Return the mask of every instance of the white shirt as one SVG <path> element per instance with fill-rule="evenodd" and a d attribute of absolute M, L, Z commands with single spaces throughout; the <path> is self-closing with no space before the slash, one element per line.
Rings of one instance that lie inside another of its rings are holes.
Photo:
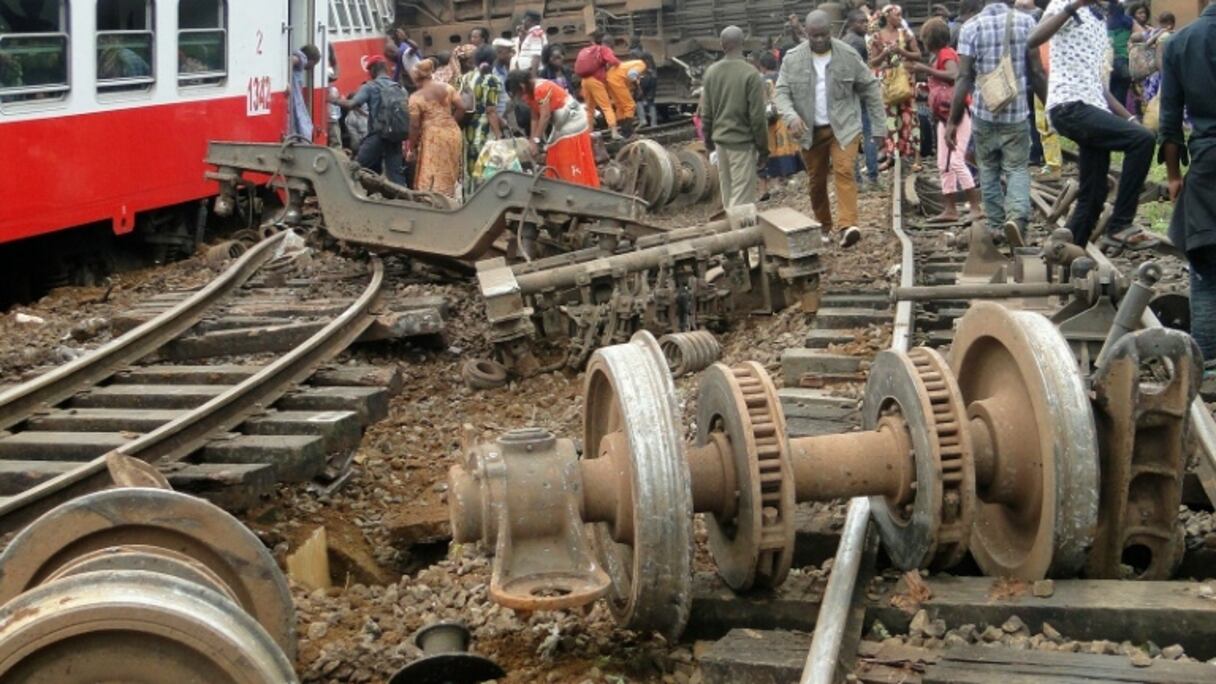
<path fill-rule="evenodd" d="M 522 38 L 517 40 L 516 45 L 515 55 L 512 59 L 512 69 L 530 70 L 535 60 L 539 60 L 547 43 L 547 36 L 544 29 L 540 26 L 535 26 L 526 33 Z"/>
<path fill-rule="evenodd" d="M 1048 82 L 1047 110 L 1072 102 L 1081 102 L 1104 111 L 1109 111 L 1105 96 L 1104 77 L 1106 54 L 1109 44 L 1105 20 L 1094 15 L 1089 7 L 1080 9 L 1075 16 L 1068 19 L 1063 26 L 1050 40 L 1050 72 Z M 1065 12 L 1070 0 L 1052 0 L 1044 13 L 1043 19 Z"/>
<path fill-rule="evenodd" d="M 816 75 L 814 126 L 825 126 L 830 125 L 827 91 L 827 76 L 826 69 L 831 60 L 831 51 L 822 55 L 812 52 L 812 57 Z"/>

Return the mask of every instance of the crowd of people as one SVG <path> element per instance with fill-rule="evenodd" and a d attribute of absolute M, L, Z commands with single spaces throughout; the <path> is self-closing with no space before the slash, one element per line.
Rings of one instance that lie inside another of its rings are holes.
<path fill-rule="evenodd" d="M 658 125 L 656 67 L 653 58 L 636 42 L 624 59 L 603 43 L 603 33 L 592 34 L 590 45 L 570 56 L 562 44 L 550 44 L 538 11 L 526 11 L 514 37 L 493 38 L 488 29 L 474 28 L 466 42 L 450 51 L 427 55 L 398 28 L 388 30 L 383 54 L 369 55 L 362 60 L 368 79 L 354 94 L 339 93 L 331 64 L 328 100 L 328 137 L 330 146 L 348 148 L 360 166 L 385 175 L 391 182 L 417 190 L 437 193 L 459 200 L 496 171 L 532 165 L 554 178 L 599 188 L 591 135 L 602 119 L 607 136 L 618 139 L 629 137 L 639 125 Z M 303 76 L 320 61 L 320 52 L 313 46 L 305 46 L 292 55 L 293 88 L 289 130 L 292 137 L 312 141 L 314 133 L 303 102 Z"/>
<path fill-rule="evenodd" d="M 915 168 L 935 157 L 945 200 L 938 224 L 959 222 L 963 204 L 996 238 L 1021 245 L 1031 216 L 1031 166 L 1058 180 L 1062 165 L 1059 136 L 1076 143 L 1081 188 L 1066 225 L 1079 245 L 1101 231 L 1100 244 L 1121 249 L 1150 249 L 1161 242 L 1134 223 L 1143 187 L 1156 153 L 1167 167 L 1170 198 L 1176 201 L 1169 238 L 1190 259 L 1194 335 L 1206 357 L 1216 359 L 1216 169 L 1216 154 L 1208 155 L 1216 128 L 1216 7 L 1208 6 L 1192 24 L 1179 32 L 1169 11 L 1153 18 L 1148 4 L 1121 5 L 1117 0 L 964 0 L 956 14 L 939 4 L 915 34 L 898 5 L 855 0 L 842 17 L 816 8 L 804 20 L 791 16 L 785 35 L 748 54 L 749 38 L 741 28 L 729 26 L 720 35 L 723 56 L 703 74 L 697 127 L 718 170 L 724 207 L 767 200 L 769 180 L 806 170 L 813 213 L 828 234 L 847 247 L 859 240 L 858 192 L 876 186 L 881 171 L 900 158 Z M 590 135 L 601 117 L 608 136 L 628 135 L 638 120 L 654 124 L 655 63 L 639 46 L 623 59 L 597 34 L 571 59 L 560 45 L 549 45 L 538 13 L 529 12 L 514 38 L 496 38 L 478 28 L 453 52 L 426 57 L 399 31 L 390 33 L 384 54 L 367 58 L 369 81 L 350 99 L 331 94 L 332 121 L 345 120 L 345 130 L 330 138 L 347 140 L 360 163 L 412 187 L 458 197 L 489 170 L 507 168 L 529 154 L 543 172 L 566 181 L 599 187 Z M 1107 210 L 1108 175 L 1113 152 L 1123 155 L 1114 200 Z M 386 102 L 408 111 L 407 132 L 398 131 L 383 110 Z M 294 59 L 313 63 L 319 55 L 299 53 Z M 1181 176 L 1182 164 L 1190 163 L 1188 183 Z M 829 178 L 835 194 L 835 214 L 828 193 Z"/>

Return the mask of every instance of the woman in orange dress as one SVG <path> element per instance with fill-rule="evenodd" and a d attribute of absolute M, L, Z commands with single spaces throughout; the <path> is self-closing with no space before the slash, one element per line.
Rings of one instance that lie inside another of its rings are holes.
<path fill-rule="evenodd" d="M 459 125 L 453 116 L 454 107 L 461 107 L 456 90 L 450 85 L 438 83 L 433 78 L 435 63 L 424 59 L 410 72 L 417 89 L 409 98 L 410 129 L 407 162 L 417 162 L 413 186 L 416 190 L 437 192 L 457 199 L 462 173 L 463 139 Z"/>
<path fill-rule="evenodd" d="M 527 104 L 532 112 L 530 144 L 534 158 L 538 159 L 543 145 L 545 174 L 565 181 L 596 188 L 601 187 L 591 142 L 590 131 L 585 110 L 579 102 L 560 86 L 551 81 L 535 78 L 530 71 L 517 70 L 509 73 L 506 86 L 510 96 Z"/>

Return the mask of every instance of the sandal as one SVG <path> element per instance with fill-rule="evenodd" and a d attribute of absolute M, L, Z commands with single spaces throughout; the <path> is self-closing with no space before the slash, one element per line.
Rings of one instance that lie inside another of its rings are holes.
<path fill-rule="evenodd" d="M 1154 249 L 1160 245 L 1162 241 L 1157 237 L 1137 227 L 1132 227 L 1113 235 L 1104 233 L 1099 240 L 1099 247 L 1104 251 L 1111 249 L 1120 251 L 1125 250 L 1136 251 Z"/>

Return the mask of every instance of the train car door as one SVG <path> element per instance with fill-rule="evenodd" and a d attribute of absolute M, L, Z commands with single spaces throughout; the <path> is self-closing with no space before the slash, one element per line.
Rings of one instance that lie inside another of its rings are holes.
<path fill-rule="evenodd" d="M 288 0 L 288 20 L 284 28 L 287 38 L 289 54 L 293 54 L 304 45 L 311 44 L 316 45 L 322 56 L 321 62 L 313 69 L 304 74 L 303 90 L 305 94 L 304 101 L 315 129 L 314 140 L 323 142 L 325 131 L 325 100 L 324 95 L 327 84 L 325 75 L 328 61 L 327 33 L 317 14 L 316 0 Z M 291 60 L 287 59 L 289 89 L 295 87 L 291 66 Z"/>

